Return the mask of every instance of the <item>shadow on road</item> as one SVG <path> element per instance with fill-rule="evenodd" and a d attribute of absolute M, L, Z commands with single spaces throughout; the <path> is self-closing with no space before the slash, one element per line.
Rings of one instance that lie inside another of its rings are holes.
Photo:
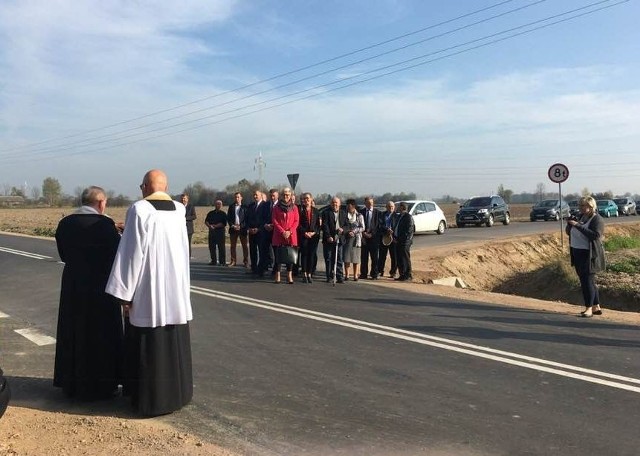
<path fill-rule="evenodd" d="M 80 415 L 103 416 L 109 416 L 123 418 L 141 418 L 134 414 L 131 406 L 130 399 L 119 395 L 107 400 L 93 401 L 80 401 L 68 398 L 64 394 L 61 389 L 53 387 L 51 378 L 18 377 L 7 377 L 11 388 L 11 401 L 9 405 L 50 412 L 61 412 Z"/>

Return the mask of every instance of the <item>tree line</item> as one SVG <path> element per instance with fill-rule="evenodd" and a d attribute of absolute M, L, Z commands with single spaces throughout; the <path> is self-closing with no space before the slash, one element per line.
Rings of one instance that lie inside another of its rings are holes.
<path fill-rule="evenodd" d="M 281 184 L 271 187 L 260 181 L 250 181 L 246 179 L 242 179 L 236 183 L 227 185 L 221 190 L 211 187 L 200 181 L 187 185 L 181 193 L 172 195 L 174 199 L 179 200 L 181 194 L 185 193 L 189 195 L 191 203 L 197 206 L 213 206 L 216 200 L 221 200 L 225 206 L 233 204 L 235 193 L 240 192 L 246 202 L 252 201 L 252 195 L 257 190 L 265 192 L 270 188 L 280 189 L 288 185 Z M 24 188 L 4 185 L 4 196 L 14 196 L 24 198 L 25 204 L 34 205 L 61 206 L 79 206 L 83 188 L 78 186 L 74 190 L 73 195 L 64 193 L 61 185 L 57 179 L 52 177 L 45 177 L 41 187 L 33 186 L 27 196 Z M 415 192 L 385 193 L 377 195 L 336 192 L 335 194 L 323 193 L 314 195 L 315 203 L 319 206 L 329 204 L 334 195 L 344 200 L 352 198 L 359 202 L 363 201 L 366 196 L 373 196 L 377 204 L 383 205 L 386 201 L 417 200 Z M 502 184 L 498 185 L 496 194 L 502 197 L 507 203 L 516 204 L 532 204 L 547 199 L 557 199 L 557 191 L 547 191 L 545 183 L 537 183 L 535 191 L 516 194 Z M 583 188 L 581 192 L 564 194 L 563 199 L 567 201 L 578 199 L 582 196 L 592 196 L 597 199 L 612 199 L 618 196 L 626 196 L 631 197 L 635 200 L 640 200 L 640 195 L 627 192 L 623 195 L 615 195 L 609 190 L 602 192 L 592 192 L 587 188 Z M 133 202 L 131 198 L 122 194 L 117 194 L 112 190 L 105 190 L 111 207 L 127 207 Z M 445 203 L 462 204 L 466 199 L 449 195 L 444 195 L 434 200 L 439 203 Z M 301 193 L 299 189 L 296 193 Z"/>

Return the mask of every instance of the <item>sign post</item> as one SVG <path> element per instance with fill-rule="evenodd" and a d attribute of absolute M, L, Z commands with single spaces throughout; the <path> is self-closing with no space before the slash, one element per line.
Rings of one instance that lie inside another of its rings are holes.
<path fill-rule="evenodd" d="M 294 174 L 287 174 L 287 177 L 293 191 L 295 191 L 295 189 L 299 176 L 298 172 Z"/>
<path fill-rule="evenodd" d="M 563 239 L 564 229 L 564 223 L 562 209 L 563 198 L 562 195 L 561 184 L 567 180 L 569 176 L 569 171 L 566 165 L 559 163 L 551 165 L 548 171 L 548 176 L 551 181 L 557 183 L 559 188 L 558 195 L 559 193 L 560 231 L 561 247 L 564 251 L 564 243 Z"/>

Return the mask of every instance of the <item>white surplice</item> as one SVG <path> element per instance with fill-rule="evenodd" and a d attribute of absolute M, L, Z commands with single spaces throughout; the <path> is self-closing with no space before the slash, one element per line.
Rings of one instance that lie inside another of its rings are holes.
<path fill-rule="evenodd" d="M 131 324 L 138 327 L 156 327 L 185 324 L 192 319 L 192 310 L 190 298 L 190 281 L 188 241 L 185 221 L 185 206 L 173 200 L 176 210 L 157 210 L 148 200 L 144 199 L 133 204 L 127 211 L 124 231 L 106 288 L 106 292 L 120 299 L 132 302 L 129 317 Z M 152 200 L 172 200 L 165 193 L 157 192 L 146 198 Z"/>

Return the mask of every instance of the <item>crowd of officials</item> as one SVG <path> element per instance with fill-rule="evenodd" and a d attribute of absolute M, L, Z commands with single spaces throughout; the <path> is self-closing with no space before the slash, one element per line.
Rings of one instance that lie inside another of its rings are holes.
<path fill-rule="evenodd" d="M 298 204 L 291 189 L 287 187 L 280 191 L 272 188 L 267 194 L 254 190 L 250 204 L 244 204 L 242 194 L 235 192 L 234 201 L 224 212 L 222 200 L 216 201 L 213 209 L 206 216 L 204 222 L 208 229 L 208 243 L 211 260 L 209 265 L 226 266 L 242 265 L 258 277 L 273 276 L 275 282 L 280 284 L 282 269 L 286 270 L 286 282 L 292 285 L 294 275 L 300 276 L 302 283 L 312 283 L 318 260 L 318 247 L 322 242 L 322 253 L 325 266 L 325 282 L 343 283 L 348 280 L 370 279 L 375 280 L 384 275 L 387 259 L 390 260 L 389 276 L 399 281 L 412 280 L 410 249 L 415 229 L 412 217 L 408 214 L 406 204 L 400 203 L 397 209 L 392 201 L 386 202 L 386 211 L 376 208 L 372 197 L 365 198 L 363 207 L 359 208 L 355 200 L 347 199 L 343 208 L 340 198 L 334 197 L 326 208 L 318 209 L 310 193 L 303 193 Z M 226 242 L 228 232 L 231 261 L 226 261 Z M 242 262 L 237 257 L 238 240 L 242 251 Z"/>

